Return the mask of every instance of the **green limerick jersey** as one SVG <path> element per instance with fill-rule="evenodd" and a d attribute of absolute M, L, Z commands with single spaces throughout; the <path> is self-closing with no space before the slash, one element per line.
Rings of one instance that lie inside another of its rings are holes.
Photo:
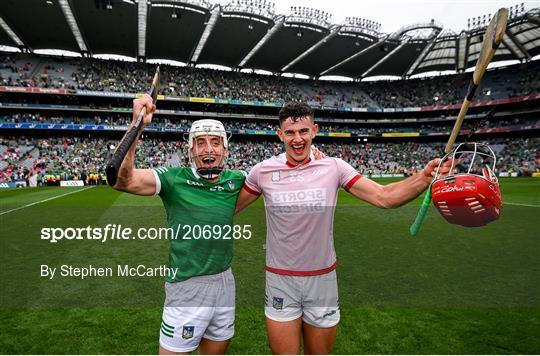
<path fill-rule="evenodd" d="M 177 270 L 176 277 L 170 276 L 166 277 L 168 282 L 179 282 L 195 276 L 216 274 L 227 270 L 230 266 L 233 254 L 233 217 L 237 198 L 245 179 L 245 172 L 241 171 L 227 170 L 223 171 L 216 182 L 210 182 L 198 176 L 194 169 L 183 167 L 159 168 L 154 170 L 156 177 L 156 191 L 160 196 L 165 208 L 169 227 L 175 232 L 169 244 L 169 267 Z"/>

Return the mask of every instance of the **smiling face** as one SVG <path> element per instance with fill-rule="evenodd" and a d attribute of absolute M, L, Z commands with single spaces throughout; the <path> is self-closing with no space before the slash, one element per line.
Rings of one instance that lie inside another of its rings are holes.
<path fill-rule="evenodd" d="M 224 146 L 222 137 L 214 135 L 200 135 L 193 138 L 192 156 L 197 168 L 211 169 L 212 168 L 223 167 L 225 158 L 229 151 Z"/>
<path fill-rule="evenodd" d="M 282 120 L 277 132 L 280 139 L 285 145 L 287 160 L 292 163 L 297 164 L 305 163 L 309 159 L 311 150 L 311 143 L 318 131 L 318 125 L 313 123 L 313 118 L 309 116 L 305 116 L 295 119 L 291 117 Z"/>

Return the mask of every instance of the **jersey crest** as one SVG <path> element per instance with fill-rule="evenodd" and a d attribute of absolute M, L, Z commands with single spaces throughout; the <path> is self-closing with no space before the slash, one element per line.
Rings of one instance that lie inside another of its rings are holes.
<path fill-rule="evenodd" d="M 193 338 L 194 334 L 194 326 L 184 326 L 183 329 L 182 334 L 182 338 L 185 339 L 189 339 Z"/>

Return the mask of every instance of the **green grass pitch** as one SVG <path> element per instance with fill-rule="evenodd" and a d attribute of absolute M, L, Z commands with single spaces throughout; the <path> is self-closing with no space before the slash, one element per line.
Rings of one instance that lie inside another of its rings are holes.
<path fill-rule="evenodd" d="M 448 224 L 431 206 L 418 237 L 409 236 L 408 229 L 418 210 L 422 197 L 399 209 L 384 211 L 367 205 L 342 191 L 336 211 L 334 235 L 339 264 L 338 273 L 341 310 L 341 320 L 334 352 L 344 354 L 493 354 L 540 354 L 540 178 L 501 179 L 504 204 L 502 219 L 482 228 L 470 229 Z M 68 195 L 82 188 L 47 188 L 0 191 L 0 245 L 1 257 L 0 280 L 0 353 L 71 353 L 127 353 L 132 354 L 157 352 L 163 297 L 163 280 L 159 278 L 90 278 L 83 280 L 67 278 L 48 280 L 39 276 L 40 264 L 107 265 L 124 263 L 154 265 L 167 263 L 167 241 L 61 241 L 55 245 L 39 239 L 41 227 L 72 227 L 101 226 L 112 223 L 128 226 L 165 226 L 165 215 L 159 198 L 138 197 L 117 192 L 107 187 L 94 187 Z M 237 286 L 237 308 L 236 333 L 229 349 L 230 354 L 252 354 L 269 353 L 264 326 L 264 251 L 265 215 L 261 200 L 236 217 L 236 224 L 252 224 L 253 238 L 236 242 L 233 265 Z"/>

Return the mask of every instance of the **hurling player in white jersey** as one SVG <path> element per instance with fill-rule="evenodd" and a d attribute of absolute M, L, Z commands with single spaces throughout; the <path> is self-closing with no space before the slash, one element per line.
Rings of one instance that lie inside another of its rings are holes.
<path fill-rule="evenodd" d="M 277 134 L 285 147 L 285 153 L 259 163 L 251 170 L 241 191 L 236 206 L 238 212 L 257 199 L 260 195 L 264 196 L 267 220 L 266 253 L 266 295 L 265 314 L 269 343 L 274 354 L 299 354 L 302 336 L 305 354 L 328 354 L 332 351 L 340 318 L 336 272 L 337 262 L 333 240 L 333 219 L 339 189 L 343 188 L 356 197 L 380 208 L 393 208 L 403 205 L 419 196 L 429 185 L 440 159 L 431 160 L 422 171 L 402 181 L 386 185 L 382 185 L 360 175 L 352 166 L 340 159 L 328 157 L 320 160 L 313 160 L 310 154 L 312 141 L 318 131 L 318 125 L 314 123 L 313 111 L 308 105 L 300 103 L 286 104 L 280 111 Z M 440 173 L 447 173 L 450 167 L 445 163 Z"/>

